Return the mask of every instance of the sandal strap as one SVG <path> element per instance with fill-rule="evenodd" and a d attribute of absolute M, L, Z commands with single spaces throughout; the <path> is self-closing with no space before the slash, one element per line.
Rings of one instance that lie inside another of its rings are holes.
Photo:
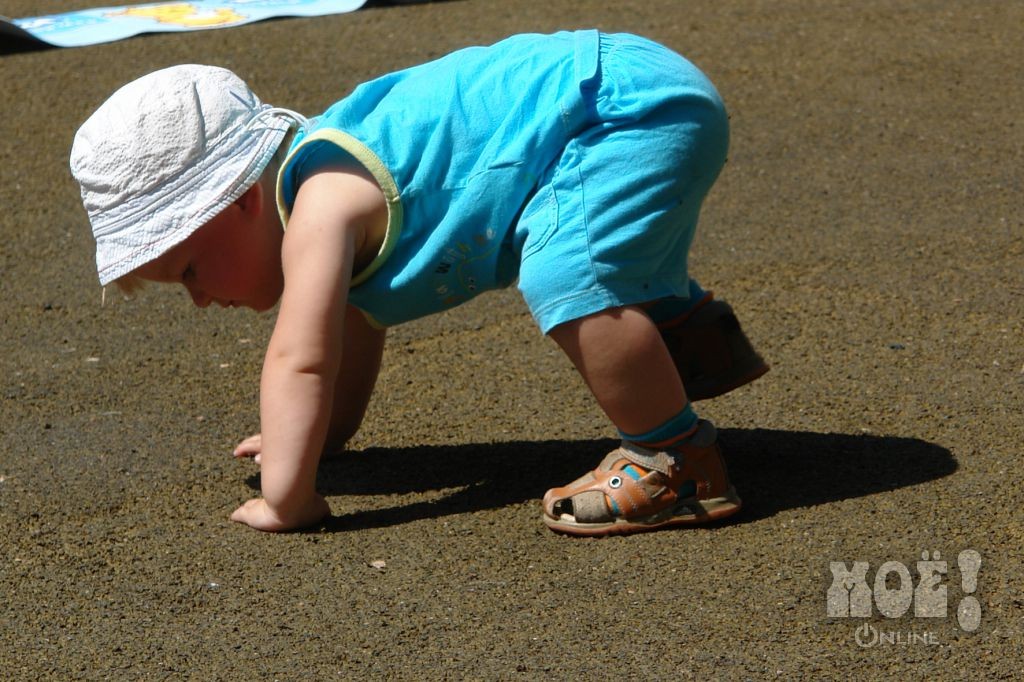
<path fill-rule="evenodd" d="M 619 520 L 643 519 L 647 522 L 672 514 L 681 493 L 688 498 L 693 496 L 697 502 L 730 495 L 731 488 L 714 427 L 710 422 L 701 421 L 696 433 L 672 452 L 656 451 L 625 441 L 603 459 L 597 468 L 563 487 L 553 488 L 546 493 L 542 503 L 546 517 L 559 520 L 565 513 L 575 518 L 571 521 L 558 521 L 569 524 L 607 523 Z M 571 501 L 568 510 L 562 507 L 564 501 Z M 641 475 L 634 467 L 647 472 Z"/>
<path fill-rule="evenodd" d="M 621 471 L 595 471 L 595 483 L 590 489 L 600 491 L 613 501 L 618 510 L 617 516 L 628 518 L 646 516 L 660 510 L 675 500 L 676 494 L 669 485 L 669 478 L 658 472 L 652 471 L 638 480 Z"/>
<path fill-rule="evenodd" d="M 629 441 L 622 441 L 620 447 L 608 455 L 598 469 L 602 469 L 609 458 L 623 458 L 649 471 L 656 471 L 667 477 L 671 477 L 673 469 L 680 464 L 676 458 L 664 451 L 656 451 L 645 448 Z"/>
<path fill-rule="evenodd" d="M 551 489 L 545 496 L 544 506 L 550 516 L 555 516 L 554 505 L 560 500 L 573 498 L 577 520 L 602 521 L 620 517 L 630 518 L 654 513 L 674 502 L 682 468 L 678 460 L 668 453 L 650 450 L 624 440 L 620 447 L 606 455 L 597 468 L 563 487 Z M 624 470 L 631 463 L 648 472 L 637 480 Z M 606 496 L 619 511 L 609 510 L 605 502 Z"/>

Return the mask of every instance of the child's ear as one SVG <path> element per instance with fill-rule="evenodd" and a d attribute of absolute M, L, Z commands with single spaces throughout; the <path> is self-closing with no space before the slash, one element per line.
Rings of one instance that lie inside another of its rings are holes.
<path fill-rule="evenodd" d="M 257 181 L 240 196 L 236 199 L 234 203 L 245 212 L 255 215 L 259 215 L 263 210 L 264 191 L 261 183 Z"/>

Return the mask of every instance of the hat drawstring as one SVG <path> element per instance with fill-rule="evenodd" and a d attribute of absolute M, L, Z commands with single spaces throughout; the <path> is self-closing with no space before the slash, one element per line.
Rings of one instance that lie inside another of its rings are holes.
<path fill-rule="evenodd" d="M 252 127 L 263 118 L 267 116 L 279 116 L 292 119 L 298 126 L 300 130 L 309 126 L 309 120 L 305 116 L 293 110 L 281 107 L 267 107 L 255 113 L 246 126 L 247 128 Z"/>

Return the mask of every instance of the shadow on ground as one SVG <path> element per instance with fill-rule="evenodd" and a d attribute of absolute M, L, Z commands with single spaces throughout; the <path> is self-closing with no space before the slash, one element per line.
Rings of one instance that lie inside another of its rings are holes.
<path fill-rule="evenodd" d="M 396 525 L 427 518 L 491 509 L 539 498 L 547 488 L 566 484 L 594 466 L 617 443 L 609 439 L 584 441 L 552 441 L 426 446 L 393 449 L 373 448 L 345 454 L 322 463 L 318 477 L 318 489 L 326 495 L 399 495 L 453 490 L 439 498 L 335 517 L 315 531 L 343 531 Z M 950 475 L 958 468 L 948 449 L 916 438 L 816 433 L 758 429 L 722 429 L 719 438 L 727 455 L 731 476 L 744 501 L 744 511 L 729 523 L 746 523 L 770 517 L 783 510 L 818 505 L 919 484 Z M 247 481 L 256 490 L 259 486 L 258 474 Z"/>
<path fill-rule="evenodd" d="M 30 52 L 38 52 L 56 49 L 55 46 L 26 38 L 5 35 L 2 39 L 3 41 L 0 45 L 0 56 Z"/>

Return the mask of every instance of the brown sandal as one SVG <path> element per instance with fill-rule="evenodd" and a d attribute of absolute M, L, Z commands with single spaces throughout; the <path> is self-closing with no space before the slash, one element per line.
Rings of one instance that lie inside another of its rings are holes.
<path fill-rule="evenodd" d="M 687 396 L 692 401 L 699 401 L 719 396 L 754 381 L 769 371 L 769 366 L 753 347 L 728 303 L 709 296 L 683 318 L 659 325 L 662 338 L 668 348 L 683 382 Z"/>
<path fill-rule="evenodd" d="M 544 523 L 553 530 L 569 534 L 589 536 L 634 533 L 682 525 L 694 525 L 727 517 L 739 511 L 742 503 L 729 481 L 714 425 L 701 419 L 696 433 L 672 453 L 649 450 L 627 441 L 606 456 L 596 469 L 566 486 L 549 490 L 543 498 Z"/>

